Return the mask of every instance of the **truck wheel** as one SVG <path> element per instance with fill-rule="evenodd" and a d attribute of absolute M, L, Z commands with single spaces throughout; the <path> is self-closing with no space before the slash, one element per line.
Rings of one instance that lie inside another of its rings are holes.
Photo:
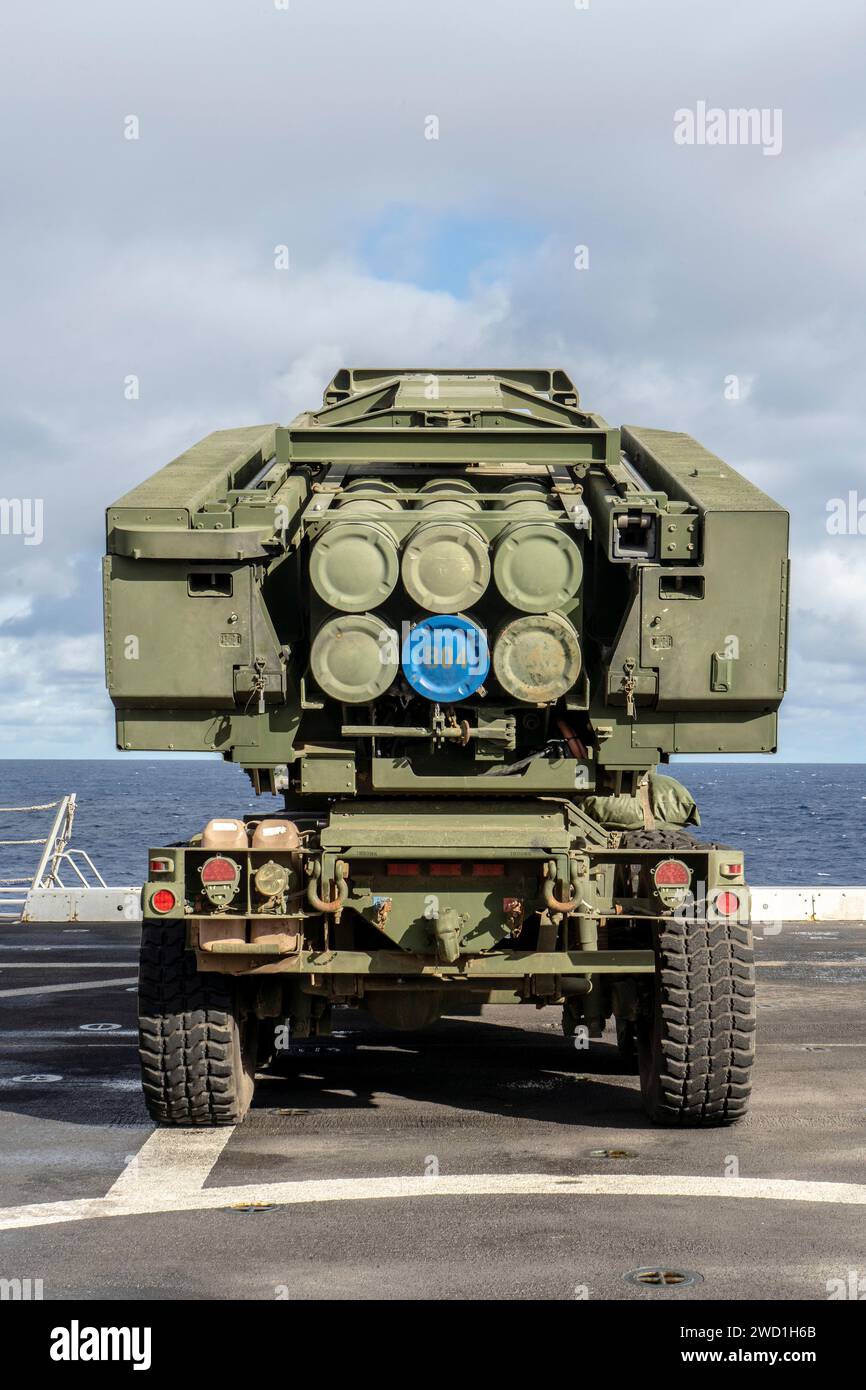
<path fill-rule="evenodd" d="M 249 1107 L 254 1089 L 257 1019 L 241 1011 L 238 987 L 230 977 L 198 972 L 194 954 L 186 949 L 183 923 L 143 924 L 139 986 L 139 1051 L 143 1089 L 149 1115 L 164 1125 L 221 1125 L 239 1122 Z"/>
<path fill-rule="evenodd" d="M 656 969 L 652 989 L 637 1022 L 637 1046 L 641 1090 L 645 1110 L 655 1122 L 672 1125 L 709 1126 L 727 1125 L 744 1116 L 748 1107 L 755 1027 L 755 977 L 751 927 L 732 921 L 666 921 L 655 937 Z M 667 850 L 705 848 L 688 830 L 671 828 L 664 830 L 627 832 L 621 842 L 628 847 Z"/>
<path fill-rule="evenodd" d="M 754 1054 L 755 998 L 753 950 L 750 927 L 731 922 L 668 921 L 656 937 L 656 972 L 647 1011 L 639 1017 L 637 1034 L 640 1081 L 644 1107 L 652 1119 L 659 1123 L 704 1126 L 729 1124 L 746 1113 L 751 1086 L 750 1075 Z"/>

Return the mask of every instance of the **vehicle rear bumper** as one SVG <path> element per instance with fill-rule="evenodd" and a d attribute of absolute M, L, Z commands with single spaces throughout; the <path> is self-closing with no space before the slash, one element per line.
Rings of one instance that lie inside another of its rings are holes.
<path fill-rule="evenodd" d="M 488 986 L 535 976 L 567 978 L 604 974 L 624 975 L 653 974 L 656 961 L 652 950 L 518 951 L 491 952 L 479 957 L 463 957 L 453 964 L 444 964 L 435 959 L 395 950 L 361 951 L 357 950 L 303 951 L 287 957 L 268 950 L 252 951 L 240 944 L 217 942 L 197 951 L 198 966 L 202 970 L 257 974 L 278 973 L 327 979 L 342 977 L 363 978 L 368 989 L 387 979 L 407 988 L 415 984 L 471 985 L 477 982 Z"/>

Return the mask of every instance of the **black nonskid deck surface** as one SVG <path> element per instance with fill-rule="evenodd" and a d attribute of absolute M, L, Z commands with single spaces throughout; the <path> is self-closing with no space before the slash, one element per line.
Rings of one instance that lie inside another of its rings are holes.
<path fill-rule="evenodd" d="M 637 1079 L 620 1071 L 611 1036 L 579 1052 L 561 1035 L 558 1009 L 486 1008 L 479 1018 L 446 1018 L 423 1034 L 387 1033 L 353 1010 L 337 1016 L 335 1038 L 303 1051 L 260 1079 L 253 1108 L 243 1125 L 218 1137 L 186 1139 L 181 1130 L 154 1141 L 139 1090 L 134 1038 L 138 927 L 6 927 L 0 937 L 0 1202 L 4 1209 L 73 1201 L 65 1222 L 42 1225 L 39 1214 L 12 1213 L 17 1228 L 0 1231 L 0 1277 L 42 1279 L 45 1297 L 187 1298 L 432 1297 L 575 1298 L 660 1299 L 827 1299 L 828 1283 L 864 1269 L 863 1206 L 810 1199 L 806 1183 L 862 1185 L 866 1171 L 866 931 L 862 924 L 800 924 L 759 940 L 759 1037 L 753 1108 L 747 1122 L 726 1131 L 680 1131 L 655 1128 L 642 1116 Z M 174 1209 L 104 1217 L 101 1200 L 140 1151 L 149 1159 L 143 1181 Z M 700 1273 L 703 1282 L 671 1291 L 639 1287 L 624 1281 L 627 1271 L 656 1263 Z M 629 1180 L 626 1195 L 559 1189 L 558 1178 L 615 1174 Z M 729 1174 L 786 1183 L 773 1197 L 720 1194 L 717 1181 Z M 274 1184 L 307 1183 L 304 1203 L 274 1197 Z M 521 1174 L 552 1180 L 538 1191 L 520 1191 Z M 400 1196 L 382 1184 L 400 1176 L 414 1180 Z M 659 1176 L 678 1179 L 674 1195 L 657 1195 Z M 263 1210 L 248 1208 L 257 1191 L 273 1199 Z M 453 1190 L 436 1193 L 437 1171 Z"/>

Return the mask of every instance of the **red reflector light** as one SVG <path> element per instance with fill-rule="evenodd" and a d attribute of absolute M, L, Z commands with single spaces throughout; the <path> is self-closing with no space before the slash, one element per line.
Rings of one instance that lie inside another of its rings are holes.
<path fill-rule="evenodd" d="M 500 863 L 482 862 L 474 863 L 472 871 L 474 876 L 502 876 L 504 873 L 504 865 Z"/>
<path fill-rule="evenodd" d="M 670 859 L 659 862 L 653 871 L 654 881 L 657 887 L 687 887 L 691 881 L 691 873 L 686 864 L 678 860 Z"/>
<path fill-rule="evenodd" d="M 168 860 L 155 858 L 150 860 L 150 872 L 165 872 L 169 870 L 170 866 Z"/>
<path fill-rule="evenodd" d="M 731 891 L 724 891 L 717 896 L 714 902 L 715 910 L 720 914 L 726 916 L 734 915 L 739 911 L 740 905 L 740 900 L 738 895 Z"/>
<path fill-rule="evenodd" d="M 439 863 L 435 862 L 430 864 L 429 870 L 432 876 L 458 876 L 463 872 L 462 867 L 459 863 Z"/>
<path fill-rule="evenodd" d="M 742 872 L 742 863 L 729 863 L 721 866 L 721 871 L 725 876 L 732 877 L 739 876 Z"/>
<path fill-rule="evenodd" d="M 416 863 L 400 861 L 396 861 L 387 864 L 387 871 L 389 875 L 404 876 L 416 876 L 420 874 L 420 865 Z"/>
<path fill-rule="evenodd" d="M 175 895 L 169 889 L 163 888 L 156 891 L 151 898 L 151 905 L 154 910 L 162 914 L 166 914 L 174 909 L 177 901 Z"/>
<path fill-rule="evenodd" d="M 239 876 L 239 866 L 228 858 L 214 857 L 205 862 L 201 872 L 202 882 L 211 884 L 234 883 Z"/>

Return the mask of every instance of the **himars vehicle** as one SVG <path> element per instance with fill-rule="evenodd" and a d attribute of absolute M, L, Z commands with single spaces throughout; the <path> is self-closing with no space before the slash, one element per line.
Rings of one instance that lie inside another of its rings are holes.
<path fill-rule="evenodd" d="M 687 790 L 656 770 L 674 754 L 772 753 L 787 669 L 788 513 L 685 433 L 610 425 L 584 408 L 563 370 L 341 370 L 326 389 L 323 407 L 291 422 L 214 432 L 108 508 L 104 591 L 107 675 L 121 749 L 213 751 L 244 766 L 257 792 L 284 795 L 285 812 L 215 817 L 187 843 L 153 848 L 143 898 L 140 1017 L 142 1079 L 151 1116 L 166 1124 L 237 1122 L 250 1104 L 255 1073 L 281 1033 L 297 1040 L 327 1033 L 334 1004 L 362 1006 L 380 1023 L 415 1029 L 478 1002 L 562 1006 L 565 1033 L 597 1039 L 612 1016 L 625 1064 L 637 1066 L 646 1111 L 663 1124 L 725 1124 L 745 1113 L 756 1019 L 749 903 L 742 850 L 699 842 L 687 828 L 699 820 Z"/>

